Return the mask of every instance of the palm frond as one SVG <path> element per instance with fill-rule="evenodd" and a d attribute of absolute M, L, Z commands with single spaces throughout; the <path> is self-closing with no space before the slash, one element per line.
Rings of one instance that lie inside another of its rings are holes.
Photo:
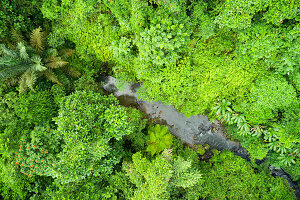
<path fill-rule="evenodd" d="M 63 49 L 58 53 L 63 57 L 68 57 L 72 56 L 75 52 L 75 50 L 71 49 Z"/>
<path fill-rule="evenodd" d="M 31 70 L 34 71 L 43 71 L 47 69 L 44 65 L 43 67 L 42 60 L 39 56 L 36 55 L 32 57 L 31 60 L 33 63 L 31 66 Z"/>
<path fill-rule="evenodd" d="M 28 88 L 27 83 L 26 85 L 26 81 L 23 77 L 23 80 L 22 77 L 19 81 L 19 92 L 21 93 L 27 90 Z"/>
<path fill-rule="evenodd" d="M 47 59 L 47 63 L 46 66 L 51 69 L 59 68 L 64 66 L 68 64 L 69 63 L 65 61 L 60 57 L 58 57 L 53 55 L 51 56 Z"/>
<path fill-rule="evenodd" d="M 77 78 L 81 76 L 81 73 L 76 69 L 72 67 L 63 67 L 62 70 L 64 72 L 75 78 Z"/>
<path fill-rule="evenodd" d="M 47 79 L 51 81 L 60 85 L 62 85 L 59 81 L 57 77 L 51 69 L 48 69 L 43 72 Z"/>
<path fill-rule="evenodd" d="M 21 77 L 19 83 L 19 92 L 23 92 L 27 90 L 27 88 L 31 88 L 29 89 L 34 90 L 33 86 L 34 86 L 35 83 L 37 78 L 36 73 L 30 70 L 27 70 Z"/>
<path fill-rule="evenodd" d="M 43 71 L 47 70 L 45 69 L 48 69 L 39 63 L 36 63 L 32 65 L 31 68 L 33 71 L 41 71 L 39 72 Z"/>
<path fill-rule="evenodd" d="M 35 72 L 31 72 L 28 76 L 26 80 L 26 83 L 29 89 L 30 88 L 31 90 L 35 90 L 34 89 L 33 87 L 36 81 L 37 77 Z"/>
<path fill-rule="evenodd" d="M 9 78 L 4 81 L 9 87 L 11 87 L 16 86 L 19 81 L 19 79 L 17 78 L 11 77 L 13 78 Z"/>
<path fill-rule="evenodd" d="M 17 44 L 20 42 L 25 43 L 23 35 L 19 32 L 21 31 L 17 31 L 14 29 L 13 28 L 11 32 L 12 36 L 12 37 Z"/>
<path fill-rule="evenodd" d="M 41 53 L 43 51 L 44 47 L 45 37 L 45 33 L 42 31 L 40 27 L 35 29 L 34 29 L 31 34 L 30 39 L 30 43 L 33 48 L 37 50 L 37 52 Z"/>
<path fill-rule="evenodd" d="M 27 53 L 26 48 L 22 42 L 19 42 L 17 46 L 17 47 L 19 50 L 20 58 L 25 60 L 29 58 L 29 55 Z"/>
<path fill-rule="evenodd" d="M 18 56 L 16 52 L 8 48 L 3 44 L 0 44 L 0 55 L 3 56 L 8 56 L 12 58 L 17 58 Z"/>
<path fill-rule="evenodd" d="M 19 62 L 18 60 L 8 56 L 4 56 L 6 57 L 0 57 L 0 66 L 4 65 L 5 66 L 9 66 L 17 64 Z"/>
<path fill-rule="evenodd" d="M 21 74 L 29 68 L 28 64 L 23 62 L 20 62 L 14 65 L 9 66 L 5 65 L 0 65 L 0 81 L 6 80 L 6 79 L 17 76 Z"/>

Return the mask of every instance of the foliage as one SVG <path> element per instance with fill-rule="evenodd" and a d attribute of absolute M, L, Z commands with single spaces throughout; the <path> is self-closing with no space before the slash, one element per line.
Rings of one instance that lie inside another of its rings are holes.
<path fill-rule="evenodd" d="M 205 145 L 197 144 L 199 145 L 194 145 L 193 149 L 194 147 L 196 151 L 200 156 L 201 154 L 201 156 L 205 154 L 206 150 L 209 150 L 210 146 L 207 144 L 203 144 Z"/>
<path fill-rule="evenodd" d="M 17 94 L 14 89 L 2 84 L 0 98 L 0 107 L 1 111 L 0 118 L 0 152 L 1 156 L 0 173 L 0 186 L 1 194 L 4 199 L 25 199 L 34 196 L 42 190 L 48 183 L 50 179 L 43 176 L 40 177 L 32 176 L 34 174 L 29 174 L 31 177 L 26 176 L 20 172 L 20 165 L 24 164 L 23 169 L 26 164 L 25 160 L 19 160 L 18 166 L 14 157 L 15 155 L 17 157 L 16 151 L 21 158 L 28 158 L 28 155 L 20 154 L 19 147 L 26 148 L 24 143 L 20 144 L 20 139 L 31 138 L 31 133 L 35 126 L 44 123 L 51 122 L 51 118 L 56 114 L 56 106 L 52 99 L 52 96 L 46 91 L 40 91 L 39 87 L 36 93 L 32 92 L 27 93 Z"/>
<path fill-rule="evenodd" d="M 62 45 L 64 42 L 64 38 L 68 39 L 76 44 L 76 51 L 79 52 L 81 57 L 87 60 L 91 60 L 95 58 L 104 62 L 112 60 L 112 52 L 108 47 L 112 40 L 116 39 L 118 34 L 118 27 L 113 26 L 113 17 L 110 10 L 105 5 L 102 1 L 92 0 L 87 1 L 81 0 L 69 1 L 71 0 L 66 0 L 62 2 L 55 0 L 47 0 L 43 2 L 41 10 L 45 18 L 52 19 L 53 31 L 50 35 L 49 42 L 51 46 L 56 47 Z"/>
<path fill-rule="evenodd" d="M 102 199 L 117 199 L 117 195 L 116 195 L 113 187 L 121 187 L 121 185 L 114 185 L 113 182 L 117 180 L 123 182 L 121 183 L 126 183 L 126 179 L 122 180 L 123 176 L 119 177 L 118 175 L 111 175 L 111 177 L 101 176 L 96 178 L 94 177 L 89 177 L 81 181 L 63 184 L 58 183 L 54 183 L 47 188 L 39 197 L 39 199 L 77 199 L 82 199 L 86 200 L 91 199 L 91 200 Z M 128 186 L 127 184 L 122 186 Z"/>
<path fill-rule="evenodd" d="M 172 144 L 172 140 L 173 136 L 171 134 L 168 129 L 168 127 L 162 125 L 156 124 L 155 126 L 151 126 L 148 130 L 149 138 L 148 136 L 147 143 L 147 148 L 146 150 L 151 153 L 152 156 L 157 153 L 159 153 L 165 149 L 169 148 Z"/>
<path fill-rule="evenodd" d="M 27 52 L 26 48 L 22 42 L 18 43 L 18 50 L 14 51 L 5 47 L 5 45 L 1 44 L 0 49 L 1 57 L 2 55 L 0 62 L 1 81 L 5 80 L 6 79 L 14 77 L 24 73 L 23 84 L 26 84 L 31 87 L 33 86 L 33 82 L 35 81 L 35 76 L 34 78 L 31 72 L 32 71 L 42 71 L 46 69 L 45 67 L 41 65 L 41 61 L 39 57 L 32 56 L 31 59 L 27 53 Z M 27 72 L 26 74 L 23 72 Z M 25 78 L 26 75 L 26 80 Z"/>
<path fill-rule="evenodd" d="M 23 142 L 21 143 L 18 137 L 14 136 L 15 141 L 9 141 L 10 146 L 14 146 L 14 142 L 18 143 L 18 148 L 22 150 L 18 151 L 11 151 L 13 147 L 8 148 L 6 153 L 1 152 L 0 173 L 0 185 L 1 197 L 4 199 L 26 199 L 30 197 L 34 197 L 37 194 L 44 190 L 46 186 L 51 182 L 51 177 L 50 179 L 42 176 L 36 177 L 38 176 L 33 176 L 32 177 L 33 173 L 28 171 L 29 168 L 23 169 L 31 162 L 28 157 L 36 155 L 30 151 L 31 155 L 27 154 L 24 154 L 24 149 L 28 150 L 24 145 L 24 137 L 21 138 Z M 36 130 L 32 132 L 32 135 L 37 135 Z M 47 142 L 48 141 L 44 141 L 45 145 L 41 144 L 41 146 L 46 146 Z M 21 123 L 21 128 L 25 128 Z M 39 169 L 44 170 L 41 168 L 45 166 L 41 166 Z M 23 158 L 28 159 L 27 164 L 25 159 Z M 25 175 L 24 171 L 29 173 Z M 27 133 L 24 129 L 23 133 Z M 40 135 L 42 139 L 44 135 Z M 50 140 L 53 138 L 49 138 Z"/>
<path fill-rule="evenodd" d="M 287 181 L 277 177 L 277 178 L 272 177 L 269 173 L 264 171 L 256 172 L 246 161 L 239 157 L 228 151 L 224 151 L 219 155 L 214 155 L 210 161 L 214 164 L 206 164 L 206 167 L 203 168 L 203 175 L 204 183 L 201 189 L 201 197 L 205 198 L 214 199 L 275 199 L 297 199 L 294 195 L 287 187 L 288 184 Z"/>
<path fill-rule="evenodd" d="M 237 48 L 235 53 L 237 57 L 238 57 L 246 63 L 260 64 L 269 69 L 274 70 L 279 74 L 292 76 L 299 73 L 299 61 L 300 56 L 299 52 L 300 28 L 299 24 L 281 28 L 275 27 L 271 25 L 267 25 L 262 23 L 252 24 L 252 27 L 238 32 L 238 44 L 239 48 Z"/>
<path fill-rule="evenodd" d="M 300 162 L 296 162 L 298 163 L 294 163 L 296 164 L 289 167 L 283 167 L 283 170 L 289 174 L 295 182 L 299 181 L 300 177 Z"/>
<path fill-rule="evenodd" d="M 161 80 L 159 72 L 167 66 L 173 66 L 184 55 L 188 48 L 189 37 L 191 31 L 189 19 L 183 9 L 185 5 L 183 1 L 168 3 L 156 2 L 158 7 L 154 8 L 144 2 L 136 1 L 132 4 L 127 5 L 130 12 L 123 16 L 116 15 L 116 17 L 119 21 L 120 31 L 123 34 L 119 41 L 114 41 L 112 48 L 117 65 L 113 69 L 117 76 L 124 77 L 123 73 L 130 77 L 133 75 L 141 80 L 149 80 L 152 82 L 157 82 Z M 109 6 L 112 10 L 123 9 L 117 5 L 119 3 L 110 3 Z M 123 30 L 123 23 L 120 23 L 127 18 L 129 18 L 129 25 L 124 32 Z M 134 68 L 131 66 L 137 66 Z"/>
<path fill-rule="evenodd" d="M 192 168 L 196 169 L 201 170 L 200 163 L 199 155 L 198 154 L 195 150 L 194 148 L 190 148 L 189 146 L 185 146 L 181 140 L 177 138 L 175 138 L 174 137 L 172 146 L 171 146 L 174 158 L 176 158 L 180 157 L 191 162 L 191 164 Z M 193 187 L 186 191 L 188 193 L 192 191 L 193 189 Z M 203 148 L 208 148 L 207 144 L 202 146 L 206 146 Z M 186 195 L 188 194 L 184 194 L 182 190 L 182 195 Z"/>
<path fill-rule="evenodd" d="M 5 157 L 9 156 L 12 152 L 14 148 L 14 147 L 18 145 L 16 141 L 21 137 L 22 131 L 25 132 L 30 128 L 29 126 L 17 117 L 15 112 L 14 111 L 13 104 L 10 103 L 14 101 L 16 95 L 14 92 L 11 92 L 7 94 L 1 94 L 0 103 L 0 110 L 1 108 L 0 117 L 0 135 L 1 133 L 0 142 L 1 140 L 0 150 L 3 157 Z"/>
<path fill-rule="evenodd" d="M 101 86 L 95 82 L 97 81 L 92 77 L 94 76 L 94 72 L 92 71 L 90 71 L 84 74 L 84 75 L 74 82 L 76 92 L 77 91 L 89 91 L 100 92 L 101 90 Z"/>
<path fill-rule="evenodd" d="M 20 119 L 25 121 L 29 124 L 33 124 L 38 125 L 42 123 L 51 122 L 52 118 L 56 115 L 57 110 L 57 106 L 54 102 L 53 98 L 49 92 L 45 91 L 41 91 L 33 92 L 35 91 L 31 91 L 27 93 L 28 94 L 24 93 L 20 94 L 19 97 L 15 97 L 15 101 L 12 103 L 16 114 Z"/>
<path fill-rule="evenodd" d="M 50 91 L 53 97 L 54 101 L 58 106 L 59 104 L 59 103 L 62 97 L 63 98 L 65 95 L 66 97 L 66 92 L 64 87 L 58 84 L 54 84 L 51 88 L 51 90 Z"/>
<path fill-rule="evenodd" d="M 257 159 L 262 160 L 267 157 L 267 156 L 270 151 L 270 150 L 274 150 L 272 149 L 270 149 L 267 143 L 264 142 L 262 138 L 253 137 L 249 136 L 248 137 L 246 136 L 244 140 L 243 142 L 242 140 L 242 146 L 247 149 L 252 159 L 253 160 Z"/>
<path fill-rule="evenodd" d="M 46 27 L 47 23 L 43 17 L 40 9 L 42 2 L 38 0 L 28 1 L 29 0 L 17 1 L 2 0 L 0 6 L 0 43 L 6 43 L 11 42 L 11 35 L 18 32 L 28 33 L 36 27 L 43 25 Z"/>
<path fill-rule="evenodd" d="M 143 158 L 140 152 L 133 155 L 132 159 L 134 163 L 125 163 L 123 166 L 127 176 L 129 176 L 131 182 L 136 185 L 137 189 L 135 190 L 134 195 L 131 199 L 169 199 L 172 190 L 183 189 L 183 190 L 193 186 L 198 183 L 199 183 L 201 176 L 199 172 L 191 167 L 191 162 L 179 157 L 179 158 L 172 160 L 172 154 L 171 150 L 165 150 L 162 154 L 157 156 L 154 160 L 150 161 L 145 158 Z"/>
<path fill-rule="evenodd" d="M 134 70 L 128 68 L 133 62 L 137 65 L 136 72 L 140 78 L 150 78 L 151 68 L 163 68 L 163 65 L 174 64 L 185 50 L 189 39 L 190 30 L 189 19 L 184 12 L 185 2 L 174 2 L 168 6 L 162 2 L 157 10 L 143 1 L 136 0 L 132 1 L 125 0 L 123 1 L 104 1 L 100 2 L 93 0 L 86 2 L 81 0 L 77 0 L 71 3 L 68 0 L 61 3 L 55 0 L 48 0 L 43 3 L 42 11 L 45 17 L 53 20 L 54 30 L 50 37 L 50 44 L 54 46 L 60 45 L 63 41 L 65 37 L 77 44 L 76 49 L 84 59 L 89 60 L 95 58 L 104 62 L 110 62 L 115 61 L 119 64 L 115 67 L 115 71 L 120 74 L 128 72 L 121 68 L 127 68 L 130 73 Z"/>
<path fill-rule="evenodd" d="M 295 12 L 299 3 L 279 1 L 257 1 L 249 2 L 237 1 L 233 2 L 229 1 L 215 2 L 191 1 L 190 5 L 183 1 L 153 1 L 149 2 L 136 0 L 130 1 L 103 1 L 99 4 L 92 0 L 88 3 L 78 0 L 73 3 L 48 0 L 44 2 L 42 11 L 47 18 L 55 20 L 55 31 L 54 35 L 67 38 L 78 44 L 79 51 L 86 60 L 90 60 L 94 56 L 102 61 L 115 62 L 114 72 L 116 76 L 129 81 L 139 80 L 145 82 L 141 97 L 152 100 L 161 100 L 168 104 L 172 104 L 179 110 L 189 116 L 193 114 L 202 114 L 213 107 L 213 102 L 218 98 L 235 99 L 239 98 L 243 99 L 254 81 L 269 70 L 275 70 L 284 75 L 288 74 L 294 77 L 298 72 L 298 25 L 292 21 L 297 19 Z M 213 21 L 222 27 L 207 26 Z M 269 17 L 271 13 L 276 14 L 278 20 Z M 285 8 L 275 13 L 274 12 L 278 6 Z M 112 29 L 116 30 L 114 34 L 110 33 Z M 228 28 L 235 28 L 234 32 Z M 293 83 L 298 82 L 292 78 Z M 75 12 L 80 14 L 75 17 Z"/>
<path fill-rule="evenodd" d="M 251 159 L 265 159 L 265 166 L 283 167 L 297 182 L 299 178 L 300 107 L 299 100 L 300 48 L 299 1 L 277 0 L 230 1 L 182 0 L 34 0 L 2 1 L 0 4 L 0 68 L 0 191 L 3 199 L 226 199 L 295 199 L 286 181 L 273 177 L 260 166 L 256 169 L 244 160 L 227 151 L 221 153 L 215 149 L 205 154 L 206 146 L 195 146 L 196 151 L 183 145 L 181 141 L 171 136 L 167 127 L 158 125 L 146 129 L 147 117 L 136 109 L 121 107 L 113 96 L 103 96 L 99 79 L 102 73 L 115 76 L 122 82 L 139 82 L 142 86 L 137 96 L 143 100 L 158 101 L 172 105 L 187 116 L 202 114 L 225 122 L 231 139 L 237 139 L 250 154 Z M 199 153 L 204 155 L 216 154 L 207 162 L 199 162 Z M 76 49 L 77 55 L 70 49 L 62 49 L 62 46 Z M 48 39 L 40 27 L 50 33 Z M 29 87 L 32 91 L 17 94 L 17 90 L 24 92 Z M 50 81 L 38 79 L 44 75 Z M 19 82 L 19 88 L 11 87 Z M 50 25 L 45 19 L 52 20 Z"/>
<path fill-rule="evenodd" d="M 219 118 L 225 122 L 230 125 L 235 125 L 238 130 L 235 130 L 236 134 L 234 134 L 234 137 L 240 140 L 243 146 L 248 150 L 250 154 L 253 159 L 261 159 L 265 158 L 270 150 L 271 150 L 270 154 L 280 154 L 273 160 L 272 165 L 277 167 L 284 166 L 289 166 L 296 163 L 299 159 L 299 154 L 298 150 L 299 142 L 299 137 L 296 132 L 299 132 L 299 125 L 297 129 L 297 121 L 299 121 L 299 116 L 296 115 L 292 120 L 285 118 L 288 122 L 280 125 L 274 125 L 267 127 L 260 124 L 254 123 L 249 124 L 249 123 L 244 116 L 237 113 L 229 107 L 231 103 L 225 99 L 218 103 L 214 109 Z M 291 129 L 286 125 L 291 123 L 296 125 Z M 268 105 L 272 105 L 272 103 L 277 101 L 271 101 Z M 268 98 L 272 96 L 267 96 Z M 262 101 L 263 104 L 266 103 Z"/>
<path fill-rule="evenodd" d="M 248 132 L 250 132 L 249 124 L 247 124 L 247 122 L 244 116 L 242 116 L 237 113 L 236 113 L 229 107 L 231 104 L 232 103 L 225 99 L 221 100 L 223 101 L 218 101 L 217 105 L 213 108 L 219 120 L 223 120 L 224 121 L 230 125 L 232 124 L 236 124 L 241 134 L 246 134 L 246 136 Z"/>
<path fill-rule="evenodd" d="M 213 23 L 213 17 L 209 14 L 208 9 L 208 5 L 206 2 L 202 1 L 197 1 L 199 2 L 194 2 L 194 5 L 192 9 L 191 19 L 193 22 L 193 26 L 194 32 L 193 30 L 192 36 L 196 38 L 201 37 L 202 40 L 205 40 L 215 35 L 215 31 L 216 27 L 215 28 L 215 23 Z"/>
<path fill-rule="evenodd" d="M 193 115 L 202 114 L 209 110 L 215 105 L 211 104 L 217 99 L 222 96 L 234 99 L 237 98 L 243 99 L 248 89 L 261 70 L 258 66 L 245 66 L 241 67 L 239 62 L 223 56 L 214 55 L 208 56 L 208 54 L 212 54 L 217 52 L 211 52 L 213 48 L 219 49 L 219 47 L 214 47 L 214 41 L 210 41 L 212 42 L 207 44 L 202 42 L 197 43 L 193 52 L 194 59 L 193 60 L 186 58 L 182 59 L 175 67 L 172 66 L 164 68 L 158 75 L 162 81 L 156 82 L 144 81 L 145 86 L 141 88 L 140 95 L 141 98 L 149 100 L 160 100 L 165 103 L 174 105 L 176 109 L 182 112 L 187 116 Z M 224 44 L 224 51 L 229 48 L 228 44 Z M 231 39 L 231 35 L 228 39 Z"/>
<path fill-rule="evenodd" d="M 247 119 L 250 123 L 262 124 L 266 124 L 270 120 L 275 120 L 278 116 L 278 112 L 280 111 L 282 112 L 290 110 L 293 104 L 297 104 L 297 98 L 296 93 L 293 87 L 286 82 L 282 77 L 278 77 L 270 77 L 262 79 L 257 81 L 256 84 L 249 94 L 248 101 L 245 105 L 245 102 L 240 109 L 244 114 Z"/>
<path fill-rule="evenodd" d="M 53 168 L 56 164 L 57 161 L 54 155 L 59 152 L 59 148 L 60 140 L 55 134 L 53 130 L 46 126 L 47 127 L 36 127 L 31 133 L 29 138 L 21 138 L 20 143 L 19 149 L 15 153 L 15 165 L 19 165 L 21 173 L 29 177 L 36 175 L 44 175 L 51 176 L 53 173 Z"/>
<path fill-rule="evenodd" d="M 263 4 L 259 3 L 262 1 L 254 1 L 248 2 L 237 0 L 239 1 L 231 1 L 227 0 L 223 2 L 225 3 L 218 4 L 216 10 L 218 13 L 218 15 L 215 20 L 215 23 L 219 24 L 220 27 L 226 26 L 232 28 L 240 29 L 244 29 L 250 26 L 251 26 L 251 21 L 255 13 L 256 12 L 264 8 Z"/>
<path fill-rule="evenodd" d="M 60 104 L 59 116 L 54 119 L 57 125 L 57 129 L 56 134 L 62 137 L 64 143 L 63 150 L 58 154 L 59 164 L 57 167 L 56 177 L 61 183 L 81 180 L 90 175 L 98 176 L 102 174 L 112 174 L 113 166 L 119 162 L 122 157 L 122 137 L 132 133 L 132 128 L 128 121 L 128 117 L 124 108 L 118 105 L 118 101 L 112 96 L 102 96 L 91 91 L 78 91 L 68 96 L 63 98 Z"/>
<path fill-rule="evenodd" d="M 185 50 L 185 45 L 189 37 L 188 28 L 184 25 L 188 23 L 184 21 L 180 21 L 174 17 L 172 17 L 163 10 L 158 9 L 153 15 L 149 17 L 150 23 L 149 28 L 145 28 L 140 34 L 137 38 L 135 45 L 137 46 L 139 53 L 139 61 L 143 63 L 150 63 L 155 66 L 159 66 L 171 64 L 176 62 L 179 58 L 179 53 Z"/>
<path fill-rule="evenodd" d="M 189 31 L 187 19 L 176 19 L 175 16 L 168 13 L 162 9 L 157 9 L 148 18 L 150 22 L 148 26 L 145 27 L 143 31 L 134 33 L 136 38 L 135 40 L 128 39 L 123 37 L 115 48 L 114 53 L 118 61 L 119 65 L 123 65 L 122 61 L 130 57 L 133 63 L 135 63 L 138 67 L 134 69 L 138 78 L 143 80 L 151 78 L 151 80 L 154 81 L 159 78 L 156 74 L 158 71 L 168 65 L 174 65 L 181 55 L 187 48 L 187 43 L 189 39 Z M 136 57 L 134 48 L 137 49 L 138 54 Z M 134 55 L 126 55 L 125 51 Z M 124 44 L 127 44 L 126 48 L 124 51 Z M 114 70 L 119 70 L 120 66 Z M 155 79 L 152 78 L 154 74 Z"/>
<path fill-rule="evenodd" d="M 10 91 L 11 89 L 1 94 L 0 102 L 0 107 L 1 111 L 0 116 L 0 141 L 1 139 L 0 151 L 3 157 L 10 155 L 19 144 L 18 143 L 22 135 L 25 137 L 29 137 L 30 133 L 33 129 L 35 125 L 39 125 L 43 123 L 51 123 L 52 118 L 56 115 L 57 109 L 57 105 L 53 101 L 53 97 L 46 91 L 40 91 L 40 89 L 36 92 L 23 93 L 18 95 L 15 91 Z"/>
<path fill-rule="evenodd" d="M 0 170 L 0 194 L 3 199 L 23 199 L 28 195 L 28 191 L 26 191 L 26 188 L 29 187 L 28 177 L 23 176 L 20 172 L 15 166 L 15 164 L 11 162 L 11 163 L 3 159 L 1 159 Z"/>
<path fill-rule="evenodd" d="M 146 127 L 147 120 L 144 118 L 145 116 L 142 112 L 134 108 L 128 107 L 126 110 L 128 116 L 128 120 L 131 125 L 133 128 L 133 133 L 125 137 L 126 140 L 130 141 L 130 147 L 132 147 L 131 151 L 134 152 L 141 151 L 145 149 L 146 139 L 146 135 L 144 132 L 144 130 Z M 129 148 L 129 146 L 126 147 Z"/>
<path fill-rule="evenodd" d="M 58 80 L 56 76 L 52 70 L 63 67 L 68 63 L 60 57 L 56 55 L 55 49 L 49 49 L 45 52 L 45 33 L 39 28 L 32 30 L 30 38 L 30 42 L 31 46 L 25 46 L 23 41 L 18 43 L 16 50 L 8 49 L 2 43 L 0 46 L 0 55 L 2 56 L 0 59 L 0 69 L 1 81 L 9 79 L 13 83 L 17 81 L 16 77 L 20 76 L 19 87 L 20 92 L 24 91 L 28 88 L 34 90 L 33 86 L 39 76 L 43 75 L 52 81 L 56 83 L 61 84 Z M 65 51 L 65 55 L 72 55 L 72 50 Z M 76 70 L 70 67 L 68 71 L 76 72 Z M 78 73 L 72 73 L 73 75 L 78 76 L 80 75 L 79 71 Z"/>
<path fill-rule="evenodd" d="M 297 9 L 299 9 L 300 5 L 299 1 L 274 0 L 268 1 L 270 0 L 264 0 L 244 1 L 240 0 L 234 1 L 227 0 L 217 5 L 216 10 L 218 14 L 216 18 L 215 23 L 219 24 L 221 27 L 225 26 L 236 29 L 244 29 L 250 27 L 255 18 L 255 14 L 260 14 L 262 19 L 268 23 L 272 23 L 276 25 L 282 24 L 284 20 L 288 19 L 292 19 L 297 17 Z"/>

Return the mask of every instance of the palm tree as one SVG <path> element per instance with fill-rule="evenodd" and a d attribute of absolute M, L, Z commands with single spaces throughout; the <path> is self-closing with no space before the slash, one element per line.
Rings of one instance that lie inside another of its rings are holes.
<path fill-rule="evenodd" d="M 32 90 L 37 78 L 44 75 L 49 80 L 56 83 L 61 84 L 53 71 L 53 69 L 61 68 L 69 72 L 69 74 L 76 77 L 80 76 L 80 72 L 73 68 L 65 66 L 69 63 L 65 61 L 62 58 L 53 53 L 49 53 L 52 49 L 45 50 L 45 35 L 40 28 L 36 28 L 38 29 L 33 30 L 30 36 L 30 46 L 25 46 L 21 36 L 14 38 L 18 41 L 16 49 L 9 49 L 4 45 L 0 43 L 0 81 L 4 81 L 4 80 L 13 84 L 14 83 L 19 82 L 19 91 L 22 92 L 29 88 Z M 64 49 L 64 55 L 68 56 L 72 55 L 74 51 L 70 49 Z"/>

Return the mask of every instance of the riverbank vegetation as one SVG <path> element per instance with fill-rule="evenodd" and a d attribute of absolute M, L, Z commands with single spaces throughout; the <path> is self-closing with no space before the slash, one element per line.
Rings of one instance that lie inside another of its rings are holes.
<path fill-rule="evenodd" d="M 294 192 L 285 179 L 272 176 L 268 169 L 269 165 L 286 170 L 296 184 L 300 182 L 300 99 L 300 2 L 281 0 L 246 1 L 238 0 L 209 1 L 201 0 L 36 0 L 14 1 L 4 0 L 0 3 L 0 184 L 0 197 L 7 199 L 296 199 Z M 121 82 L 143 83 L 143 87 L 138 91 L 139 98 L 151 101 L 161 101 L 174 107 L 187 116 L 196 115 L 207 115 L 213 122 L 216 118 L 222 122 L 230 139 L 240 142 L 250 155 L 249 162 L 226 150 L 222 152 L 215 149 L 185 146 L 181 141 L 170 134 L 167 127 L 154 124 L 138 109 L 120 106 L 117 98 L 104 92 L 99 78 L 99 74 L 115 76 Z M 208 150 L 211 158 L 199 159 Z M 265 161 L 260 165 L 255 164 L 259 160 Z"/>

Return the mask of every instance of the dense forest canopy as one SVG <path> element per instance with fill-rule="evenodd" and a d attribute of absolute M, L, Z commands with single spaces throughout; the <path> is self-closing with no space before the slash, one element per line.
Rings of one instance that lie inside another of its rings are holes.
<path fill-rule="evenodd" d="M 269 165 L 287 172 L 299 187 L 300 166 L 300 1 L 291 0 L 95 0 L 2 0 L 0 4 L 0 179 L 0 197 L 7 199 L 297 199 L 287 180 L 272 176 L 268 169 Z M 134 108 L 121 106 L 116 98 L 103 90 L 99 75 L 110 75 L 116 77 L 120 83 L 142 83 L 143 87 L 138 92 L 138 98 L 149 101 L 159 101 L 172 106 L 188 117 L 195 115 L 207 115 L 211 121 L 220 120 L 226 130 L 228 139 L 239 142 L 250 154 L 250 161 L 246 161 L 227 150 L 221 152 L 215 149 L 185 146 L 179 139 L 173 137 L 166 126 L 156 124 L 140 111 Z M 202 159 L 202 154 L 209 155 L 206 159 Z M 262 160 L 263 164 L 257 165 L 257 160 Z"/>

